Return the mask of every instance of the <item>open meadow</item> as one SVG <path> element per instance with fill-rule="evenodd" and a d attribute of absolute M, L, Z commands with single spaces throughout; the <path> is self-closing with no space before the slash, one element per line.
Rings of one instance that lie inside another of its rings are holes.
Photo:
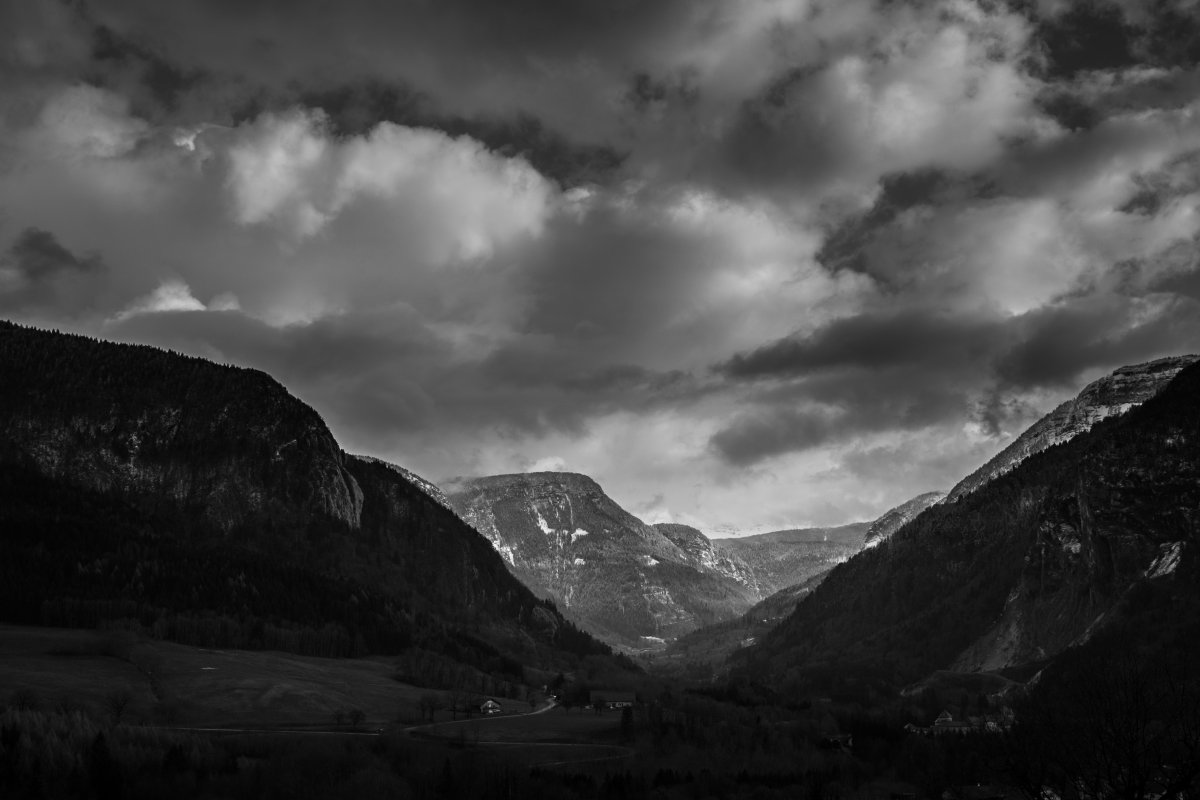
<path fill-rule="evenodd" d="M 395 720 L 417 720 L 419 697 L 429 691 L 393 680 L 394 669 L 386 659 L 327 659 L 274 652 L 207 649 L 137 638 L 124 632 L 44 628 L 0 625 L 0 698 L 34 706 L 80 708 L 100 716 L 118 716 L 125 721 L 196 727 L 333 727 L 339 722 L 348 726 L 352 711 L 362 711 L 361 728 L 373 730 Z"/>

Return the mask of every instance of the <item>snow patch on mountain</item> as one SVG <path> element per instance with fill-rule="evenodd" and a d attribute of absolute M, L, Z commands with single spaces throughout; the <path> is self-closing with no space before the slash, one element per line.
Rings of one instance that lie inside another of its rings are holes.
<path fill-rule="evenodd" d="M 1180 562 L 1184 548 L 1184 542 L 1174 542 L 1161 545 L 1159 549 L 1159 554 L 1146 571 L 1146 578 L 1159 578 L 1173 573 L 1178 566 Z"/>

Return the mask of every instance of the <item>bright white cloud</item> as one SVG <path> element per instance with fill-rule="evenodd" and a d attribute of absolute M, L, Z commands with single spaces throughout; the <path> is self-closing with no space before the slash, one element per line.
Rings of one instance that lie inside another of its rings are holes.
<path fill-rule="evenodd" d="M 266 115 L 235 133 L 228 150 L 230 187 L 236 220 L 245 225 L 276 222 L 296 238 L 312 237 L 354 206 L 375 204 L 376 224 L 387 224 L 390 215 L 398 226 L 421 231 L 421 256 L 435 263 L 479 261 L 492 255 L 497 248 L 522 237 L 537 235 L 554 209 L 555 189 L 523 160 L 495 156 L 470 138 L 453 139 L 437 131 L 381 123 L 365 136 L 334 141 L 319 113 L 297 111 L 283 116 Z"/>
<path fill-rule="evenodd" d="M 193 296 L 189 287 L 180 280 L 169 280 L 162 283 L 146 297 L 137 300 L 116 315 L 116 319 L 124 320 L 135 315 L 187 311 L 204 311 L 208 307 Z M 228 301 L 222 303 L 222 307 L 228 307 Z"/>

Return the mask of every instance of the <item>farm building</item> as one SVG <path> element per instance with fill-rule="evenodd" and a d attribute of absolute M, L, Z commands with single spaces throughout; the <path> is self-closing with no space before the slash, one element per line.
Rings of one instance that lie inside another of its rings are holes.
<path fill-rule="evenodd" d="M 631 707 L 637 702 L 634 692 L 619 691 L 594 690 L 590 692 L 589 703 L 594 707 L 602 704 L 604 708 L 613 709 Z"/>

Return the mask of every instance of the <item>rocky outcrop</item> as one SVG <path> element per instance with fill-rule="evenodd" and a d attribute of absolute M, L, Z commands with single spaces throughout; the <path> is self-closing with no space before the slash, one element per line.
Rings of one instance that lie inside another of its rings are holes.
<path fill-rule="evenodd" d="M 889 510 L 873 522 L 868 527 L 864 544 L 865 549 L 874 547 L 890 538 L 896 532 L 926 509 L 942 500 L 946 496 L 946 492 L 936 491 L 919 495 L 900 505 Z"/>
<path fill-rule="evenodd" d="M 854 523 L 850 525 L 828 528 L 791 529 L 741 537 L 732 537 L 713 540 L 714 549 L 721 555 L 746 565 L 747 570 L 752 574 L 761 599 L 790 586 L 800 584 L 840 563 L 844 562 L 861 550 L 868 523 Z"/>
<path fill-rule="evenodd" d="M 658 523 L 654 527 L 676 544 L 689 560 L 690 564 L 698 569 L 721 575 L 742 585 L 757 596 L 763 595 L 763 588 L 753 570 L 736 555 L 719 551 L 713 541 L 696 528 L 678 523 Z"/>
<path fill-rule="evenodd" d="M 629 646 L 653 646 L 696 627 L 743 612 L 758 597 L 732 560 L 722 560 L 700 541 L 703 535 L 648 525 L 619 506 L 588 476 L 571 473 L 542 472 L 505 475 L 450 481 L 445 487 L 449 504 L 491 543 L 509 565 L 512 572 L 538 595 L 553 599 L 566 615 L 603 639 Z"/>
<path fill-rule="evenodd" d="M 1063 403 L 1024 432 L 1012 443 L 980 468 L 959 482 L 947 495 L 946 502 L 953 502 L 975 491 L 993 479 L 1008 472 L 1030 456 L 1057 444 L 1063 443 L 1090 429 L 1100 420 L 1124 413 L 1154 396 L 1183 368 L 1200 360 L 1200 356 L 1186 355 L 1160 359 L 1142 364 L 1121 367 L 1111 374 L 1088 385 L 1073 399 Z"/>

